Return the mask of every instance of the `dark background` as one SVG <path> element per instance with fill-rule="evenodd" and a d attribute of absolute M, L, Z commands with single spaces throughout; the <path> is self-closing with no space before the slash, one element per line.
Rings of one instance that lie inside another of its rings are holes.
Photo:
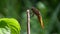
<path fill-rule="evenodd" d="M 26 10 L 29 8 L 34 7 L 38 9 L 41 13 L 42 17 L 44 23 L 45 29 L 42 29 L 40 24 L 38 20 L 36 15 L 35 14 L 32 18 L 31 16 L 31 34 L 60 34 L 60 0 L 0 0 L 0 18 L 14 18 L 18 20 L 21 26 L 21 34 L 27 34 L 27 19 Z M 31 15 L 32 15 L 32 14 L 31 13 Z"/>

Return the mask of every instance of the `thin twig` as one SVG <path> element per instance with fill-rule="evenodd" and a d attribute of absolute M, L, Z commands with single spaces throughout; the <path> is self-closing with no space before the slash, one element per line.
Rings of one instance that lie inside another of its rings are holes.
<path fill-rule="evenodd" d="M 27 10 L 27 34 L 30 34 L 30 12 L 31 11 Z"/>

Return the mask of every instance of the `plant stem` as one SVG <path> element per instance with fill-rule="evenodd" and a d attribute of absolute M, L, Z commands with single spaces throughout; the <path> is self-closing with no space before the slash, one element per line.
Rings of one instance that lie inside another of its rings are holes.
<path fill-rule="evenodd" d="M 30 12 L 31 11 L 27 10 L 27 34 L 30 34 Z"/>

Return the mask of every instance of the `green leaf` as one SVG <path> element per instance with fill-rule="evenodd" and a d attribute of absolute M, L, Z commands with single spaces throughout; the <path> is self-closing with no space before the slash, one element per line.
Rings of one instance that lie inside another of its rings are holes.
<path fill-rule="evenodd" d="M 37 6 L 37 7 L 40 11 L 41 13 L 45 15 L 47 13 L 48 7 L 42 2 L 38 2 L 36 6 Z"/>
<path fill-rule="evenodd" d="M 0 34 L 20 34 L 20 25 L 16 19 L 12 18 L 1 18 L 0 21 Z"/>

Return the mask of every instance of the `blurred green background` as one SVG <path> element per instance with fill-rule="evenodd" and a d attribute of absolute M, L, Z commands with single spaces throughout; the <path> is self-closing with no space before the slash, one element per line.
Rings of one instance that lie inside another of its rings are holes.
<path fill-rule="evenodd" d="M 27 19 L 26 10 L 29 8 L 34 7 L 38 9 L 41 13 L 44 24 L 45 29 L 42 29 L 36 15 L 35 14 L 32 18 L 31 16 L 31 34 L 60 34 L 60 0 L 0 0 L 0 18 L 13 18 L 17 19 L 20 23 L 21 27 L 21 34 L 27 34 Z"/>

